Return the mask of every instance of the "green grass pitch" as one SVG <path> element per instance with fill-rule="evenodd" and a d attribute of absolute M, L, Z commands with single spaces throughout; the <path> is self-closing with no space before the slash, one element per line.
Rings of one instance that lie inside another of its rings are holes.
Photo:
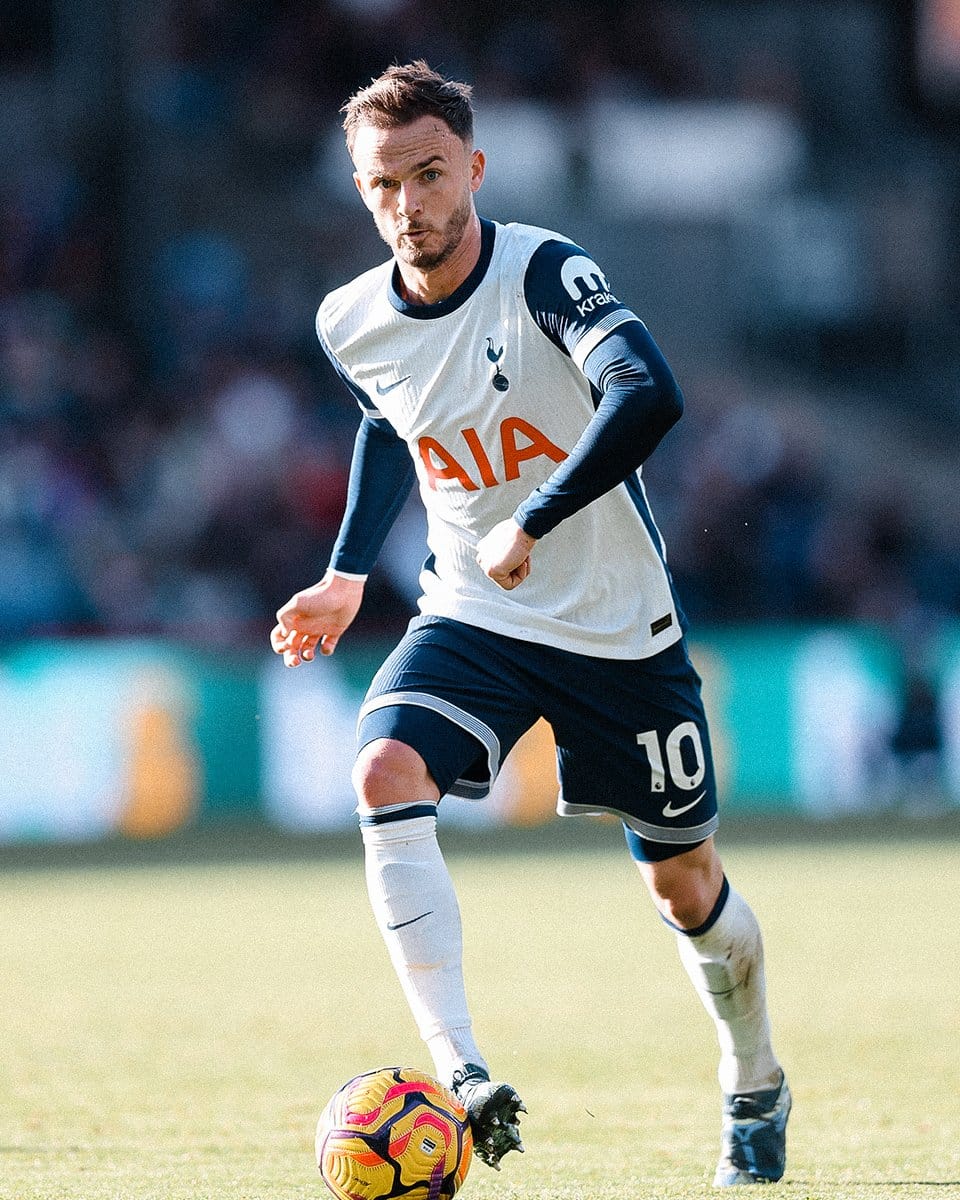
<path fill-rule="evenodd" d="M 314 1122 L 330 1094 L 355 1072 L 393 1063 L 429 1068 L 367 908 L 358 846 L 347 842 L 311 857 L 23 869 L 9 863 L 0 878 L 0 1200 L 299 1200 L 326 1195 L 313 1161 Z M 713 1031 L 678 964 L 672 937 L 654 915 L 615 828 L 583 822 L 585 847 L 576 852 L 570 832 L 520 832 L 474 854 L 460 842 L 448 853 L 464 912 L 468 982 L 479 1039 L 496 1071 L 517 1085 L 530 1110 L 522 1126 L 528 1153 L 509 1157 L 500 1176 L 475 1162 L 461 1195 L 478 1200 L 652 1200 L 710 1196 L 719 1122 Z M 934 840 L 739 844 L 733 833 L 720 842 L 731 879 L 751 900 L 764 925 L 775 1040 L 795 1094 L 786 1179 L 772 1194 L 795 1200 L 941 1200 L 960 1196 L 960 842 Z"/>

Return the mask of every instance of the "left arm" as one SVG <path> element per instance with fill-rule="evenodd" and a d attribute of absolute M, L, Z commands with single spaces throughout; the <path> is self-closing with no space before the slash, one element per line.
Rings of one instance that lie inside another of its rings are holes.
<path fill-rule="evenodd" d="M 640 321 L 632 320 L 620 325 L 591 351 L 583 364 L 584 373 L 601 396 L 597 409 L 569 456 L 517 509 L 511 518 L 497 525 L 478 544 L 477 561 L 488 576 L 509 591 L 530 574 L 529 554 L 536 541 L 566 519 L 628 478 L 646 460 L 683 412 L 683 397 L 671 371 L 654 340 Z"/>
<path fill-rule="evenodd" d="M 619 484 L 640 467 L 683 413 L 683 397 L 671 371 L 645 326 L 638 320 L 621 325 L 593 350 L 584 363 L 584 373 L 601 394 L 600 404 L 568 457 L 516 511 L 513 519 L 529 536 L 539 539 L 561 522 Z"/>

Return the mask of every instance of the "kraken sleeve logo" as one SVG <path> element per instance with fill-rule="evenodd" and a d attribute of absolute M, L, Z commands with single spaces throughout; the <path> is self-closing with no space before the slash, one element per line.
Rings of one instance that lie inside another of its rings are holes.
<path fill-rule="evenodd" d="M 596 309 L 612 303 L 618 303 L 617 298 L 611 293 L 607 279 L 597 264 L 584 255 L 575 255 L 565 260 L 561 268 L 560 278 L 565 289 L 575 304 L 580 317 L 586 317 Z"/>
<path fill-rule="evenodd" d="M 505 348 L 502 344 L 498 351 L 494 347 L 494 342 L 492 338 L 486 337 L 487 344 L 486 357 L 494 366 L 494 373 L 492 379 L 493 388 L 501 392 L 506 392 L 510 387 L 509 379 L 499 370 L 499 363 L 503 356 Z"/>
<path fill-rule="evenodd" d="M 565 260 L 561 269 L 561 281 L 572 300 L 578 301 L 595 292 L 609 292 L 610 288 L 605 276 L 599 267 L 591 259 L 579 254 Z"/>

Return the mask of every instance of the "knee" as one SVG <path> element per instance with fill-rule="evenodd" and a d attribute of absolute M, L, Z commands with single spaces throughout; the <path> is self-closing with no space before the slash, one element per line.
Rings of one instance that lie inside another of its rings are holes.
<path fill-rule="evenodd" d="M 706 921 L 719 897 L 724 877 L 722 864 L 711 839 L 694 850 L 659 863 L 638 863 L 652 899 L 659 912 L 671 923 L 685 930 L 694 929 Z"/>
<path fill-rule="evenodd" d="M 378 739 L 362 747 L 358 755 L 352 773 L 352 781 L 361 807 L 375 808 L 421 800 L 438 801 L 439 794 L 422 757 L 413 748 L 393 739 Z"/>
<path fill-rule="evenodd" d="M 707 886 L 705 880 L 693 878 L 673 888 L 667 889 L 654 896 L 654 901 L 658 909 L 669 922 L 683 930 L 694 930 L 706 921 L 718 898 L 722 882 L 718 881 L 715 887 Z"/>

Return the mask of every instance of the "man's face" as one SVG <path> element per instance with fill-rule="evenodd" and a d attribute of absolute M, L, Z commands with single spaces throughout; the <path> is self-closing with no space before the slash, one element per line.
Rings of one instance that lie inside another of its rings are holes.
<path fill-rule="evenodd" d="M 483 180 L 484 154 L 465 145 L 441 119 L 425 116 L 398 128 L 379 128 L 366 124 L 357 130 L 352 150 L 356 183 L 367 208 L 371 211 L 380 234 L 398 260 L 420 270 L 430 270 L 446 262 L 459 245 L 474 210 L 472 196 Z"/>

